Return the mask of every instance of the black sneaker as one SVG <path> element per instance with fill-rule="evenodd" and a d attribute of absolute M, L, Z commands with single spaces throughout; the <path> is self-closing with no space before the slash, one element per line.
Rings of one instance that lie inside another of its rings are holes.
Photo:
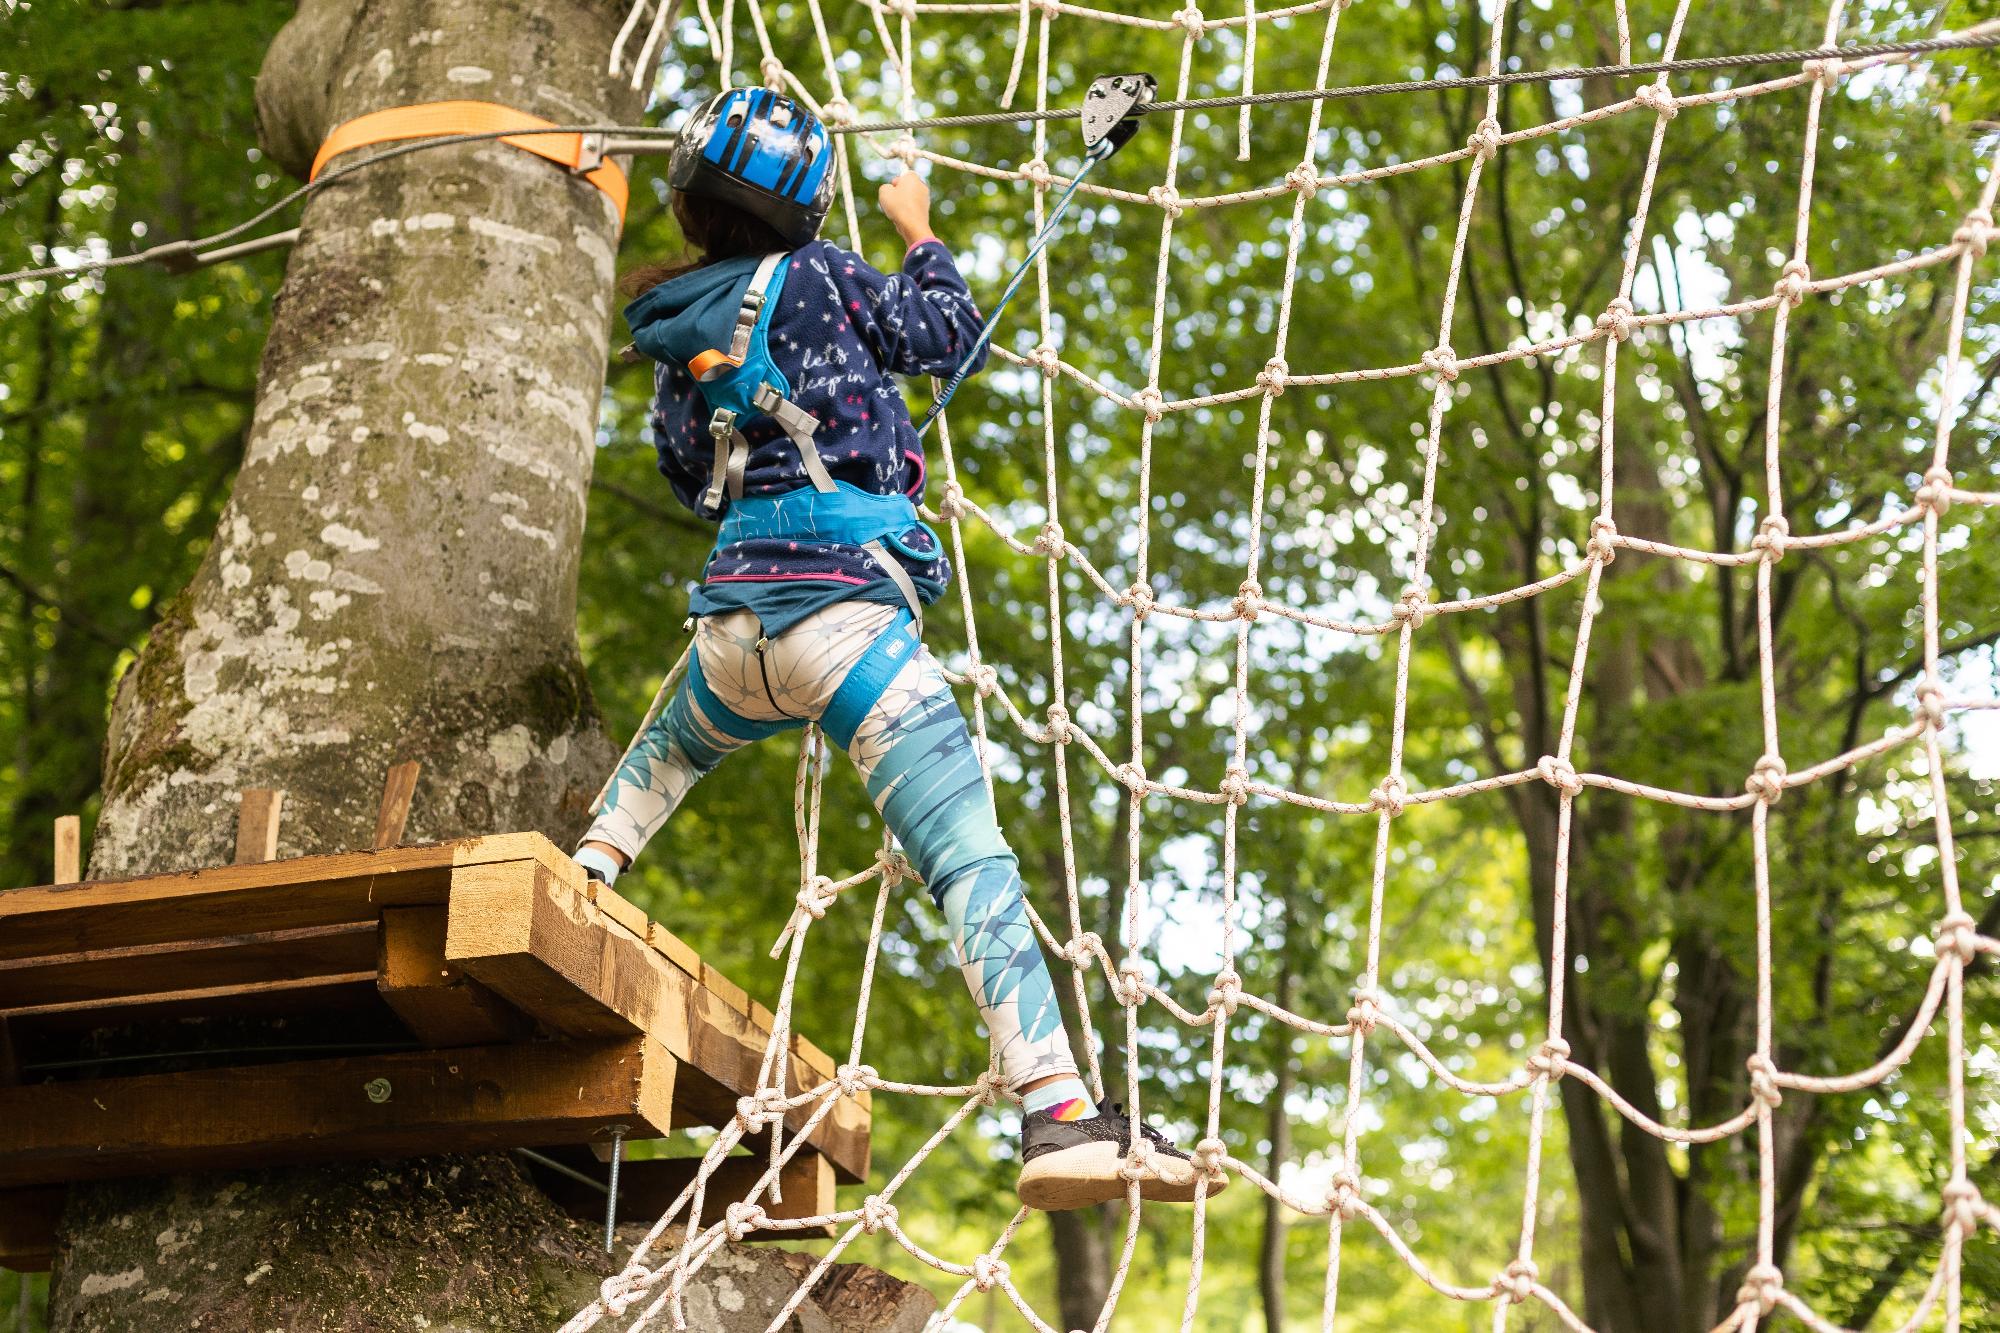
<path fill-rule="evenodd" d="M 1045 1110 L 1025 1116 L 1022 1134 L 1023 1167 L 1016 1186 L 1022 1203 L 1044 1212 L 1067 1211 L 1126 1197 L 1127 1183 L 1121 1174 L 1132 1137 L 1132 1121 L 1120 1103 L 1105 1102 L 1095 1118 L 1062 1122 Z M 1139 1130 L 1146 1149 L 1139 1193 L 1146 1202 L 1192 1202 L 1200 1172 L 1188 1154 L 1178 1149 L 1159 1131 L 1141 1121 Z M 1211 1198 L 1226 1188 L 1227 1176 L 1209 1184 L 1207 1192 Z"/>

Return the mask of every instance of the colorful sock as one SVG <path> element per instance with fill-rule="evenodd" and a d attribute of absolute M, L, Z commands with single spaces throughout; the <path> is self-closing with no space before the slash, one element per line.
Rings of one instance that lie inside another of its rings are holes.
<path fill-rule="evenodd" d="M 1024 1111 L 1029 1114 L 1046 1110 L 1057 1120 L 1066 1122 L 1091 1119 L 1098 1115 L 1097 1108 L 1090 1098 L 1085 1084 L 1077 1077 L 1062 1078 L 1024 1094 Z"/>
<path fill-rule="evenodd" d="M 588 871 L 596 871 L 595 877 L 601 879 L 607 886 L 614 885 L 621 869 L 614 858 L 594 848 L 581 848 L 571 858 Z"/>

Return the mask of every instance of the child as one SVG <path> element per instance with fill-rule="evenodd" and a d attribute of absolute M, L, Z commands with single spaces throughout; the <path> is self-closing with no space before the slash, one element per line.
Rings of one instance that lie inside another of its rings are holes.
<path fill-rule="evenodd" d="M 683 129 L 668 167 L 673 207 L 696 261 L 632 274 L 638 296 L 624 311 L 638 348 L 659 362 L 652 424 L 661 469 L 683 503 L 722 528 L 692 605 L 695 643 L 677 690 L 622 762 L 576 858 L 593 877 L 612 883 L 706 772 L 748 742 L 814 721 L 850 755 L 875 803 L 945 914 L 963 974 L 998 1048 L 1008 1086 L 1025 1100 L 1020 1198 L 1037 1209 L 1070 1209 L 1124 1196 L 1123 1161 L 1133 1125 L 1117 1106 L 1094 1107 L 1079 1076 L 1047 966 L 1026 914 L 1016 858 L 1002 837 L 960 709 L 920 636 L 921 608 L 942 594 L 951 574 L 937 535 L 916 516 L 927 473 L 921 445 L 893 374 L 950 374 L 976 342 L 982 322 L 949 252 L 930 232 L 928 189 L 910 172 L 880 189 L 881 207 L 909 247 L 899 274 L 885 277 L 856 256 L 815 238 L 833 196 L 832 150 L 820 122 L 785 95 L 741 88 L 713 98 Z M 1150 1200 L 1191 1200 L 1197 1175 L 1191 1160 L 1148 1126 L 1140 1129 L 1153 1149 L 1141 1193 Z"/>

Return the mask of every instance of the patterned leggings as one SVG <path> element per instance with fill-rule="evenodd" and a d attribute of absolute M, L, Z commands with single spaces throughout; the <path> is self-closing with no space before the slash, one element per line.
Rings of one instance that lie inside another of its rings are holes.
<path fill-rule="evenodd" d="M 812 615 L 759 649 L 759 621 L 747 612 L 701 618 L 687 672 L 670 701 L 621 764 L 586 840 L 608 843 L 631 860 L 668 819 L 695 783 L 728 754 L 757 739 L 816 720 L 850 755 L 883 819 L 909 855 L 947 921 L 962 973 L 995 1042 L 1010 1088 L 1077 1070 L 1048 968 L 1026 913 L 1017 859 L 1004 840 L 961 712 L 933 657 L 916 640 L 908 611 L 881 604 L 843 601 Z"/>

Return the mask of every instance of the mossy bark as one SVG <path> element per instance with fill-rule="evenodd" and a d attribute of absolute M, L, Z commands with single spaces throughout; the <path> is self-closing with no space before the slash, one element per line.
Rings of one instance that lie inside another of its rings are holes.
<path fill-rule="evenodd" d="M 431 149 L 386 162 L 319 192 L 307 206 L 266 345 L 244 464 L 206 559 L 120 685 L 106 751 L 104 803 L 90 868 L 100 878 L 228 861 L 237 790 L 254 785 L 286 790 L 282 856 L 368 846 L 385 769 L 404 758 L 424 764 L 408 833 L 422 839 L 530 828 L 572 837 L 614 754 L 591 700 L 574 632 L 576 578 L 603 373 L 618 219 L 605 195 L 546 160 L 497 143 Z M 504 1158 L 427 1161 L 78 1187 L 65 1222 L 50 1313 L 57 1330 L 547 1328 L 591 1297 L 605 1269 L 583 1229 L 559 1214 Z M 259 117 L 271 156 L 297 173 L 334 125 L 382 107 L 459 98 L 495 101 L 559 122 L 632 120 L 640 102 L 604 72 L 621 7 L 608 0 L 308 0 L 271 48 L 259 81 Z"/>
<path fill-rule="evenodd" d="M 382 773 L 403 758 L 425 765 L 409 828 L 417 839 L 531 828 L 564 838 L 576 832 L 613 753 L 596 717 L 574 636 L 576 575 L 604 364 L 618 220 L 607 197 L 549 162 L 501 143 L 434 148 L 397 158 L 333 184 L 308 203 L 266 347 L 246 460 L 205 562 L 120 687 L 107 752 L 104 809 L 91 866 L 102 877 L 226 860 L 235 792 L 249 785 L 286 789 L 283 855 L 367 845 Z M 496 101 L 562 123 L 633 119 L 639 99 L 604 71 L 621 8 L 607 0 L 308 0 L 271 48 L 258 84 L 260 126 L 273 158 L 300 173 L 333 126 L 381 107 L 453 99 Z"/>

